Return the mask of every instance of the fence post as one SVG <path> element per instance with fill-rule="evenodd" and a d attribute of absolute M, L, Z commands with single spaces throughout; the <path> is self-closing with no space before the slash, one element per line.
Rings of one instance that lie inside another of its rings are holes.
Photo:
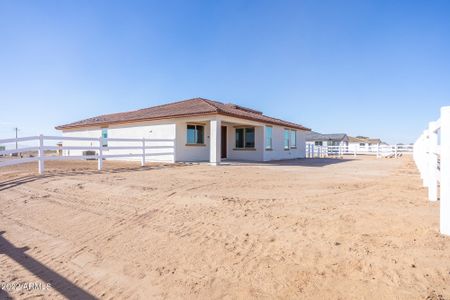
<path fill-rule="evenodd" d="M 423 177 L 423 186 L 428 188 L 429 184 L 429 171 L 428 173 L 429 165 L 429 157 L 430 147 L 429 134 L 428 129 L 424 131 L 424 138 L 423 153 L 422 157 L 423 163 L 422 169 Z"/>
<path fill-rule="evenodd" d="M 421 160 L 420 166 L 421 164 L 420 170 L 423 187 L 427 187 L 427 174 L 426 170 L 428 165 L 427 162 L 428 141 L 428 133 L 425 129 L 422 135 L 421 149 L 420 162 Z"/>
<path fill-rule="evenodd" d="M 39 141 L 38 158 L 38 171 L 41 176 L 45 171 L 45 167 L 44 158 L 45 155 L 44 150 L 44 139 L 42 133 L 39 137 Z"/>
<path fill-rule="evenodd" d="M 102 150 L 103 144 L 103 138 L 101 137 L 99 137 L 99 145 L 98 162 L 98 170 L 101 171 L 103 167 L 103 148 Z"/>
<path fill-rule="evenodd" d="M 441 140 L 440 163 L 440 170 L 441 174 L 440 185 L 440 232 L 443 234 L 450 235 L 450 106 L 446 106 L 441 108 L 441 127 L 440 136 Z"/>
<path fill-rule="evenodd" d="M 430 201 L 437 201 L 438 196 L 437 195 L 437 187 L 438 183 L 437 178 L 437 155 L 435 152 L 437 147 L 438 139 L 437 133 L 434 130 L 436 126 L 435 122 L 429 122 L 429 144 L 430 144 L 428 156 L 429 163 L 427 173 L 428 171 L 428 197 Z"/>
<path fill-rule="evenodd" d="M 311 158 L 314 158 L 315 154 L 314 151 L 315 153 L 314 144 L 312 144 L 311 147 Z"/>
<path fill-rule="evenodd" d="M 142 138 L 142 151 L 141 166 L 143 167 L 145 164 L 145 138 Z"/>

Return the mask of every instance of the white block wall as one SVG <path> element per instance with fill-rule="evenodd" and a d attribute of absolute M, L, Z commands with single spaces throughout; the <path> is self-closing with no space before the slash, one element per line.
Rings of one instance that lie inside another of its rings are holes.
<path fill-rule="evenodd" d="M 175 139 L 176 133 L 176 126 L 174 123 L 166 122 L 159 124 L 155 124 L 155 122 L 149 122 L 130 125 L 111 125 L 108 129 L 108 138 L 122 138 L 171 139 Z M 93 137 L 97 138 L 101 136 L 102 129 L 97 128 L 85 129 L 69 130 L 63 131 L 63 136 L 74 137 Z M 168 148 L 154 149 L 147 149 L 146 153 L 174 153 L 174 142 L 147 142 L 146 146 L 168 146 Z M 116 149 L 112 150 L 104 150 L 103 155 L 128 154 L 142 154 L 142 149 Z M 147 156 L 145 161 L 166 162 L 174 162 L 174 154 L 162 155 Z M 98 146 L 98 142 L 86 141 L 63 141 L 63 146 Z M 141 146 L 143 142 L 124 142 L 108 141 L 108 146 Z M 63 154 L 72 156 L 77 155 L 82 155 L 83 150 L 65 150 Z M 107 158 L 114 160 L 128 160 L 139 161 L 139 157 L 122 157 L 118 158 Z"/>
<path fill-rule="evenodd" d="M 255 127 L 255 150 L 236 149 L 236 128 L 233 126 L 227 126 L 227 151 L 228 159 L 233 160 L 259 161 L 263 161 L 264 149 L 264 127 L 262 126 Z"/>
<path fill-rule="evenodd" d="M 183 162 L 192 162 L 209 161 L 209 154 L 210 136 L 209 138 L 210 130 L 210 126 L 209 121 L 207 122 L 193 118 L 188 119 L 183 119 L 182 121 L 178 120 L 176 123 L 176 161 Z M 204 124 L 204 146 L 196 145 L 187 145 L 187 123 L 199 123 Z"/>
<path fill-rule="evenodd" d="M 272 126 L 272 150 L 264 150 L 264 161 L 276 160 L 289 159 L 304 158 L 306 150 L 306 131 L 296 130 L 296 148 L 287 150 L 284 149 L 284 127 L 276 126 Z"/>

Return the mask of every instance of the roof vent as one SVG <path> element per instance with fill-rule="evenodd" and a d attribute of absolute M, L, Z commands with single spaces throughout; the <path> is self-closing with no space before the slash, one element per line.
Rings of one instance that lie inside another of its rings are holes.
<path fill-rule="evenodd" d="M 260 111 L 259 111 L 245 107 L 231 103 L 225 105 L 235 108 L 236 109 L 237 109 L 248 112 L 261 115 L 264 114 Z"/>

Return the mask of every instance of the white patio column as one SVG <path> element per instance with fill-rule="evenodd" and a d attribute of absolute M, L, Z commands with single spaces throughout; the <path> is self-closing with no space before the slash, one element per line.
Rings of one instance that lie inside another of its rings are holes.
<path fill-rule="evenodd" d="M 210 164 L 212 165 L 216 165 L 220 164 L 221 160 L 221 120 L 220 120 L 215 119 L 210 121 Z"/>
<path fill-rule="evenodd" d="M 441 172 L 440 181 L 440 232 L 446 235 L 450 235 L 450 106 L 446 106 L 441 108 L 441 122 L 440 141 L 441 147 L 440 158 L 440 174 Z"/>

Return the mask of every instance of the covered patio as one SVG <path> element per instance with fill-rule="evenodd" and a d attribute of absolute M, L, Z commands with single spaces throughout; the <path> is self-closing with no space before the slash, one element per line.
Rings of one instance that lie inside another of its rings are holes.
<path fill-rule="evenodd" d="M 263 153 L 264 149 L 264 126 L 255 122 L 237 119 L 230 117 L 223 117 L 221 118 L 215 118 L 207 120 L 199 120 L 195 122 L 186 122 L 186 147 L 192 148 L 194 146 L 206 147 L 207 151 L 197 150 L 203 152 L 201 161 L 207 161 L 212 165 L 218 165 L 224 160 L 264 161 Z"/>

